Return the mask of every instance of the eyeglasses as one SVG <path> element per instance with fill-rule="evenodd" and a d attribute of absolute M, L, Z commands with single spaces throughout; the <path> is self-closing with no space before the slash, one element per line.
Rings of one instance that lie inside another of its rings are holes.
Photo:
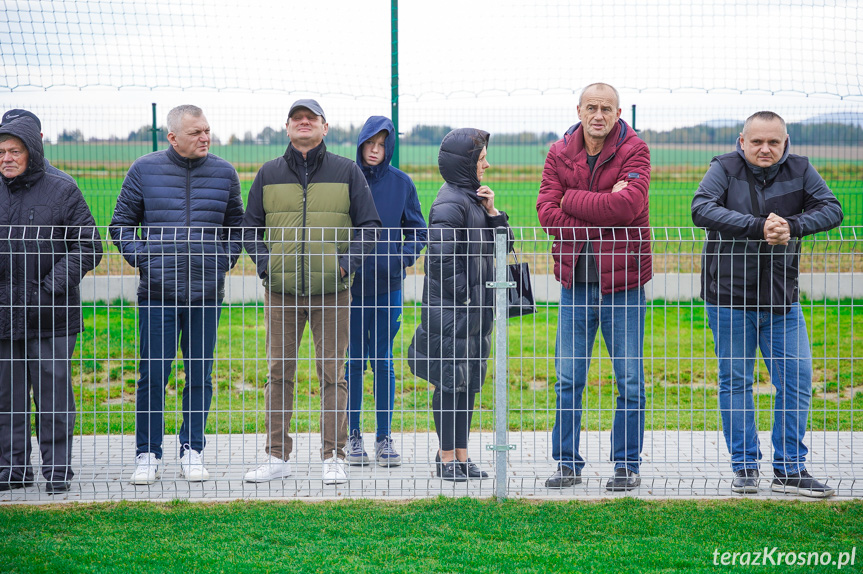
<path fill-rule="evenodd" d="M 7 149 L 0 149 L 0 158 L 4 158 L 6 154 L 11 155 L 13 159 L 17 159 L 25 153 L 25 151 L 17 149 L 5 150 Z"/>

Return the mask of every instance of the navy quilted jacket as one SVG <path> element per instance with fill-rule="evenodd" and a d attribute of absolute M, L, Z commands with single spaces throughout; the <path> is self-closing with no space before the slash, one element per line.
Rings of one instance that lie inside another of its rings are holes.
<path fill-rule="evenodd" d="M 196 159 L 185 158 L 171 148 L 140 157 L 130 168 L 124 181 L 110 226 L 111 237 L 127 262 L 139 270 L 141 280 L 138 290 L 139 301 L 148 300 L 174 301 L 179 303 L 222 300 L 224 293 L 225 274 L 235 265 L 241 251 L 243 208 L 238 175 L 230 163 L 212 154 Z"/>

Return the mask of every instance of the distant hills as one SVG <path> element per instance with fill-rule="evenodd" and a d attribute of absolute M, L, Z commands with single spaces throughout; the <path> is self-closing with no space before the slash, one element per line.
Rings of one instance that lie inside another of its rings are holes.
<path fill-rule="evenodd" d="M 837 124 L 850 125 L 863 128 L 863 113 L 851 112 L 835 112 L 833 113 L 821 114 L 804 120 L 799 123 L 806 124 L 831 123 Z"/>
<path fill-rule="evenodd" d="M 817 115 L 798 122 L 788 124 L 788 131 L 794 145 L 840 145 L 859 146 L 863 141 L 863 114 L 852 112 L 836 112 Z M 693 126 L 664 131 L 642 130 L 638 134 L 649 144 L 728 144 L 737 138 L 744 122 L 734 119 L 715 119 Z"/>

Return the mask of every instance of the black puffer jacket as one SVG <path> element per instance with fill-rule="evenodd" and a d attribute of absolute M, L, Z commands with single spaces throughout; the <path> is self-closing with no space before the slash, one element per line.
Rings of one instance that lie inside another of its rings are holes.
<path fill-rule="evenodd" d="M 491 348 L 491 334 L 494 324 L 494 291 L 485 287 L 485 283 L 494 279 L 494 228 L 508 225 L 505 212 L 493 217 L 488 215 L 476 193 L 481 184 L 476 175 L 476 166 L 483 147 L 487 146 L 489 133 L 474 129 L 460 129 L 449 132 L 442 142 L 439 153 L 439 170 L 445 181 L 432 206 L 430 212 L 421 321 L 408 351 L 408 363 L 413 373 L 446 392 L 478 392 L 484 381 Z"/>
<path fill-rule="evenodd" d="M 807 158 L 789 153 L 789 143 L 780 161 L 768 168 L 756 167 L 747 161 L 738 140 L 737 151 L 714 158 L 692 201 L 692 219 L 695 224 L 708 230 L 702 258 L 701 297 L 710 304 L 745 309 L 761 309 L 784 315 L 799 298 L 798 280 L 801 245 L 800 238 L 836 227 L 842 222 L 843 214 L 840 203 Z M 771 245 L 762 240 L 766 216 L 772 212 L 789 222 L 791 239 L 787 245 Z M 748 173 L 753 176 L 757 205 L 753 205 Z"/>
<path fill-rule="evenodd" d="M 138 290 L 138 300 L 155 300 L 185 302 L 215 301 L 223 299 L 225 275 L 235 264 L 242 250 L 243 206 L 237 172 L 229 162 L 212 154 L 196 159 L 185 158 L 170 148 L 148 154 L 136 160 L 130 168 L 124 181 L 110 226 L 110 232 L 115 244 L 129 264 L 139 269 L 141 278 Z"/>
<path fill-rule="evenodd" d="M 19 119 L 5 123 L 0 129 L 0 134 L 10 134 L 22 140 L 29 153 L 28 167 L 20 176 L 11 179 L 0 176 L 0 340 L 18 340 L 38 338 L 72 336 L 83 330 L 79 284 L 84 275 L 98 264 L 102 256 L 102 244 L 95 222 L 81 192 L 71 180 L 45 172 L 41 135 L 34 122 Z"/>

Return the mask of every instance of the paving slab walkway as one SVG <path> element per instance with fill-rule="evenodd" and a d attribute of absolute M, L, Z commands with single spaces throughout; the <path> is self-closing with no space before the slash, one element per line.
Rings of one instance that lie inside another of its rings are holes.
<path fill-rule="evenodd" d="M 360 498 L 399 500 L 440 496 L 489 498 L 495 494 L 494 453 L 486 448 L 494 443 L 494 434 L 488 431 L 472 433 L 469 456 L 491 475 L 489 479 L 458 483 L 445 482 L 435 477 L 433 461 L 438 438 L 430 432 L 393 434 L 403 465 L 389 469 L 374 465 L 349 468 L 349 483 L 336 486 L 322 484 L 319 436 L 311 432 L 294 436 L 293 475 L 287 479 L 257 484 L 243 482 L 243 474 L 264 460 L 265 437 L 261 434 L 223 434 L 209 436 L 204 458 L 212 479 L 192 484 L 180 476 L 176 437 L 166 437 L 162 478 L 150 486 L 133 486 L 127 481 L 134 468 L 135 448 L 134 436 L 75 436 L 73 455 L 75 475 L 70 492 L 59 495 L 46 494 L 44 480 L 38 473 L 34 486 L 0 493 L 0 503 L 88 502 L 130 500 L 167 501 L 177 499 L 203 502 L 248 499 L 312 500 Z M 557 500 L 610 498 L 628 496 L 646 499 L 740 497 L 730 492 L 730 458 L 719 432 L 647 431 L 645 437 L 640 488 L 627 493 L 608 493 L 603 486 L 613 471 L 609 458 L 609 432 L 582 432 L 582 454 L 586 461 L 582 485 L 560 490 L 545 489 L 544 481 L 554 470 L 549 432 L 510 432 L 508 443 L 516 447 L 508 453 L 507 478 L 508 497 Z M 863 432 L 810 432 L 805 439 L 810 451 L 806 468 L 837 490 L 836 499 L 863 498 Z M 772 450 L 769 433 L 761 432 L 760 441 L 763 454 L 761 491 L 752 497 L 770 499 L 803 498 L 770 491 Z M 366 436 L 366 450 L 373 454 L 373 433 Z"/>

